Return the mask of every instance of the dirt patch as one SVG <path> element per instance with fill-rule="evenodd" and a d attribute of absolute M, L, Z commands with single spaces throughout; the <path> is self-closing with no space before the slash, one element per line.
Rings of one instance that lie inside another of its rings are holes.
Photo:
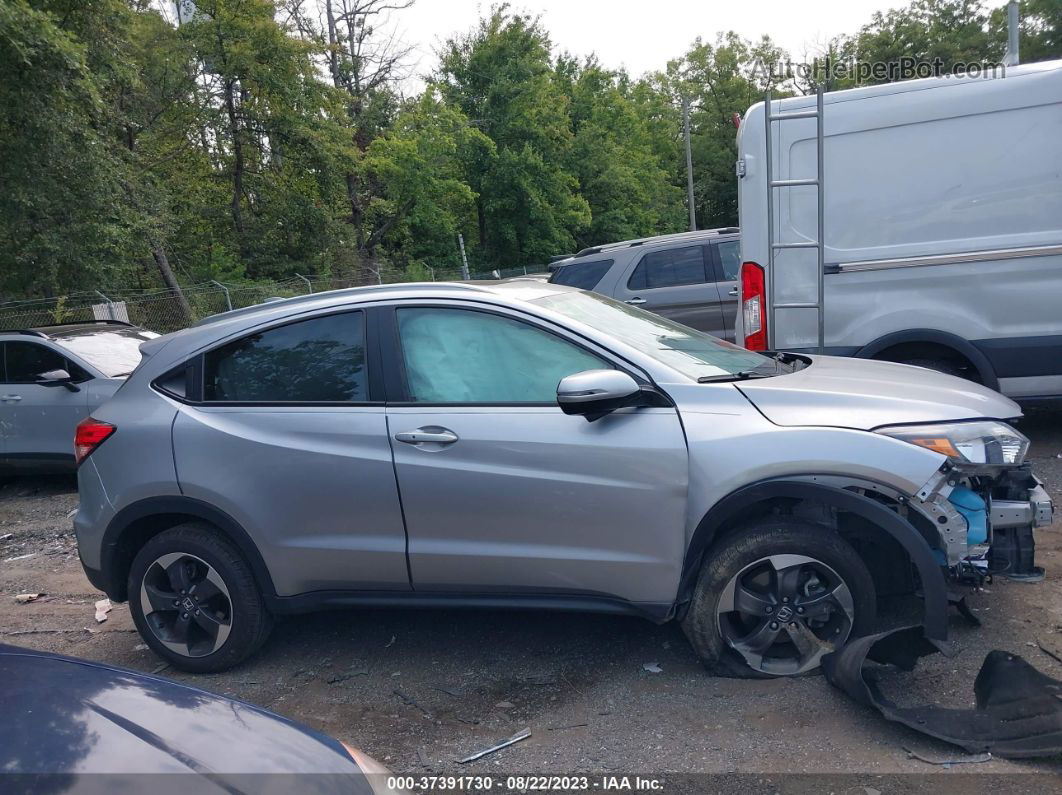
<path fill-rule="evenodd" d="M 536 613 L 392 610 L 335 612 L 284 619 L 262 652 L 234 671 L 196 677 L 165 668 L 165 676 L 264 706 L 361 747 L 401 773 L 601 773 L 650 772 L 847 773 L 936 772 L 941 769 L 908 757 L 905 746 L 932 757 L 956 756 L 956 749 L 927 739 L 854 704 L 818 676 L 784 680 L 750 681 L 713 678 L 703 671 L 678 628 L 618 617 Z M 78 499 L 71 479 L 16 479 L 0 488 L 0 641 L 99 660 L 151 673 L 161 661 L 144 648 L 124 605 L 116 605 L 104 624 L 95 624 L 93 604 L 99 597 L 82 574 L 70 521 Z M 985 626 L 975 631 L 954 620 L 953 639 L 961 654 L 924 660 L 916 676 L 895 677 L 905 703 L 972 704 L 972 681 L 987 651 L 998 648 L 1017 653 L 1050 676 L 1062 679 L 1062 664 L 1038 646 L 1062 649 L 1062 535 L 1057 524 L 1038 533 L 1038 561 L 1048 569 L 1047 581 L 1036 586 L 997 580 L 970 600 Z M 1058 505 L 1062 501 L 1062 414 L 1035 411 L 1021 426 L 1034 440 L 1031 458 Z M 1034 772 L 1062 773 L 1062 761 L 1017 762 L 996 760 L 975 766 L 978 773 Z M 455 760 L 510 736 L 529 725 L 533 737 L 467 766 Z M 45 593 L 26 605 L 15 602 L 17 593 Z M 646 662 L 659 663 L 660 674 L 643 670 Z M 773 752 L 784 737 L 784 760 Z"/>

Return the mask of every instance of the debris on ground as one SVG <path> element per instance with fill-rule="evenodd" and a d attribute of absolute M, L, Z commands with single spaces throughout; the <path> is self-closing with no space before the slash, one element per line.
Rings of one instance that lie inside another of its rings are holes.
<path fill-rule="evenodd" d="M 26 604 L 35 601 L 46 594 L 43 593 L 22 593 L 15 596 L 15 601 L 20 604 Z"/>
<path fill-rule="evenodd" d="M 909 626 L 852 640 L 840 651 L 823 657 L 823 667 L 827 680 L 859 703 L 876 708 L 884 717 L 927 735 L 961 747 L 968 752 L 1008 758 L 1031 758 L 1062 754 L 1062 683 L 1043 674 L 1022 658 L 1009 652 L 994 650 L 988 653 L 974 682 L 975 709 L 955 709 L 929 705 L 903 708 L 889 700 L 881 691 L 875 670 L 866 664 L 868 659 L 893 665 L 907 671 L 913 670 L 919 657 L 942 649 L 925 635 L 921 626 Z"/>
<path fill-rule="evenodd" d="M 1058 662 L 1062 664 L 1062 642 L 1056 639 L 1042 638 L 1038 638 L 1035 645 L 1043 652 Z"/>
<path fill-rule="evenodd" d="M 113 607 L 109 598 L 100 600 L 95 603 L 95 619 L 98 623 L 102 623 L 106 621 L 109 613 Z"/>
<path fill-rule="evenodd" d="M 954 765 L 983 763 L 991 761 L 993 757 L 991 753 L 973 754 L 968 756 L 957 758 L 935 758 L 927 756 L 908 748 L 904 747 L 903 749 L 907 754 L 909 758 L 913 758 L 928 764 L 949 768 Z"/>
<path fill-rule="evenodd" d="M 433 718 L 434 716 L 431 712 L 420 704 L 414 699 L 398 689 L 393 689 L 393 694 L 397 696 L 408 706 L 413 706 L 420 710 L 426 717 Z"/>
<path fill-rule="evenodd" d="M 384 647 L 385 649 L 390 647 L 393 646 L 396 641 L 397 636 L 393 634 L 390 640 Z"/>
<path fill-rule="evenodd" d="M 456 760 L 458 763 L 463 764 L 471 762 L 515 744 L 531 736 L 531 728 L 525 728 L 508 739 L 466 757 Z"/>
<path fill-rule="evenodd" d="M 500 701 L 495 704 L 495 707 L 499 709 L 510 709 L 514 707 L 514 703 L 507 701 Z"/>
<path fill-rule="evenodd" d="M 3 561 L 4 563 L 8 563 L 25 560 L 33 557 L 37 554 L 36 552 L 8 558 Z"/>
<path fill-rule="evenodd" d="M 14 533 L 6 533 L 2 535 L 0 535 L 0 541 L 5 541 L 10 539 L 14 537 Z"/>
<path fill-rule="evenodd" d="M 662 669 L 658 663 L 654 662 L 649 662 L 642 665 L 644 670 L 650 673 L 662 673 Z"/>

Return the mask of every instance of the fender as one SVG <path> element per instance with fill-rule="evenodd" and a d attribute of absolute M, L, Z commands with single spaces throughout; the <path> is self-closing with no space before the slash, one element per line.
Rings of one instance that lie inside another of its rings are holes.
<path fill-rule="evenodd" d="M 702 519 L 695 530 L 684 560 L 677 601 L 681 606 L 690 600 L 703 557 L 723 525 L 742 511 L 756 504 L 774 498 L 810 499 L 822 502 L 844 512 L 860 516 L 890 535 L 901 545 L 916 567 L 923 587 L 924 624 L 927 637 L 945 641 L 947 634 L 948 604 L 946 581 L 929 545 L 915 527 L 885 506 L 858 494 L 834 486 L 792 481 L 767 481 L 742 488 L 719 501 Z"/>
<path fill-rule="evenodd" d="M 891 333 L 877 339 L 860 348 L 854 355 L 859 358 L 873 358 L 879 353 L 896 345 L 910 343 L 934 343 L 951 349 L 965 357 L 977 370 L 983 385 L 998 392 L 998 380 L 993 367 L 985 354 L 970 342 L 952 333 L 934 329 L 911 329 Z"/>
<path fill-rule="evenodd" d="M 116 570 L 119 563 L 118 554 L 122 537 L 134 522 L 148 517 L 178 514 L 185 515 L 208 522 L 218 528 L 221 533 L 238 548 L 251 567 L 256 580 L 267 601 L 276 599 L 276 591 L 271 576 L 259 551 L 248 533 L 232 517 L 208 503 L 189 497 L 171 496 L 146 498 L 126 506 L 117 513 L 108 525 L 102 538 L 101 567 L 101 587 L 115 601 L 124 601 L 126 587 L 125 576 Z"/>

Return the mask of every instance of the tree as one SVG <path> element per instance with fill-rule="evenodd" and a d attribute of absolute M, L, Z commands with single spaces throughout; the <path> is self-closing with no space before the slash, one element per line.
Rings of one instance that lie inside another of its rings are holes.
<path fill-rule="evenodd" d="M 466 162 L 465 179 L 476 194 L 478 260 L 508 266 L 546 261 L 551 255 L 573 249 L 576 237 L 590 222 L 590 207 L 578 191 L 578 180 L 562 167 L 574 142 L 568 119 L 568 99 L 556 82 L 552 68 L 550 40 L 536 18 L 510 13 L 504 5 L 496 9 L 468 35 L 449 40 L 442 51 L 438 86 L 444 101 L 454 105 L 494 142 L 496 153 L 489 157 L 481 150 Z"/>

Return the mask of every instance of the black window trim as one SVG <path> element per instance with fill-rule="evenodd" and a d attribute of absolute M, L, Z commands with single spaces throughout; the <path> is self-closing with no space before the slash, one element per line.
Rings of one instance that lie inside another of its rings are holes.
<path fill-rule="evenodd" d="M 373 346 L 372 339 L 377 327 L 372 316 L 380 309 L 376 306 L 352 306 L 332 307 L 327 311 L 307 313 L 244 330 L 214 343 L 151 381 L 151 387 L 161 393 L 184 404 L 200 407 L 246 407 L 251 408 L 284 407 L 383 407 L 378 346 Z M 293 324 L 341 314 L 356 313 L 362 313 L 365 351 L 366 385 L 370 400 L 363 401 L 222 401 L 205 399 L 205 357 L 210 353 L 254 334 L 259 334 Z M 186 375 L 186 396 L 177 395 L 164 387 L 163 383 L 183 369 Z"/>
<path fill-rule="evenodd" d="M 386 405 L 395 407 L 490 408 L 530 408 L 553 407 L 561 410 L 556 401 L 536 402 L 438 402 L 415 401 L 411 399 L 406 374 L 406 366 L 399 336 L 397 310 L 412 308 L 441 308 L 462 311 L 474 311 L 498 316 L 513 321 L 522 322 L 571 344 L 607 362 L 615 369 L 625 372 L 641 385 L 654 386 L 649 378 L 615 355 L 588 340 L 573 339 L 574 331 L 567 336 L 537 317 L 508 307 L 506 311 L 493 306 L 472 301 L 449 302 L 438 299 L 409 299 L 380 307 L 389 314 L 388 320 L 381 320 L 381 346 L 385 359 Z"/>
<path fill-rule="evenodd" d="M 718 274 L 713 265 L 713 252 L 706 250 L 709 245 L 704 242 L 684 245 L 674 246 L 663 246 L 643 253 L 641 257 L 637 259 L 634 266 L 630 271 L 624 284 L 625 289 L 632 293 L 680 287 L 691 287 L 704 284 L 712 284 L 711 276 Z M 664 252 L 695 247 L 701 249 L 702 266 L 705 274 L 705 281 L 653 287 L 636 288 L 630 285 L 639 267 L 645 259 L 654 254 Z"/>

